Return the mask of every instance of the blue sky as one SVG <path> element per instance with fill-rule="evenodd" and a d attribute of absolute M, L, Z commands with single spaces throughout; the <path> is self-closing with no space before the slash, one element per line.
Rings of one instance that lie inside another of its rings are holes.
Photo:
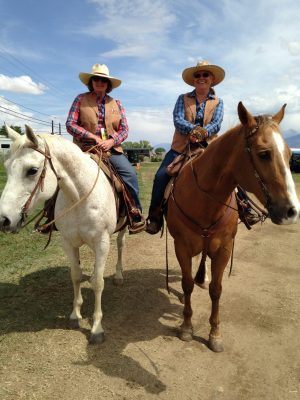
<path fill-rule="evenodd" d="M 300 2 L 296 0 L 195 0 L 74 0 L 66 2 L 55 0 L 0 0 L 1 19 L 0 34 L 0 126 L 5 122 L 23 127 L 26 122 L 38 131 L 50 131 L 50 120 L 54 120 L 55 126 L 60 123 L 64 134 L 67 113 L 76 95 L 86 90 L 78 77 L 79 72 L 89 72 L 94 63 L 106 63 L 112 75 L 122 80 L 122 85 L 112 92 L 113 97 L 121 100 L 126 110 L 130 130 L 128 141 L 149 140 L 152 145 L 171 141 L 173 133 L 172 110 L 179 94 L 190 91 L 191 87 L 182 82 L 181 74 L 184 68 L 195 65 L 198 60 L 205 59 L 224 68 L 226 72 L 225 80 L 216 87 L 217 95 L 224 99 L 225 111 L 222 132 L 238 123 L 236 110 L 239 100 L 254 114 L 272 113 L 278 111 L 284 102 L 288 104 L 285 118 L 281 126 L 284 131 L 290 129 L 300 132 Z M 19 117 L 27 115 L 30 122 Z"/>

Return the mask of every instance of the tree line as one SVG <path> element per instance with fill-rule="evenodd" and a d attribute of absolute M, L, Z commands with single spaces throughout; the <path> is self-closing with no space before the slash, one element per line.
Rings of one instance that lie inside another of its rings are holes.
<path fill-rule="evenodd" d="M 122 147 L 125 149 L 148 149 L 152 151 L 153 147 L 148 140 L 141 140 L 138 142 L 126 141 L 122 143 Z M 11 126 L 11 128 L 22 134 L 24 133 L 21 128 L 22 127 L 16 126 Z M 164 153 L 165 149 L 160 147 L 154 150 L 156 154 Z M 0 135 L 2 135 L 6 136 L 6 132 L 4 124 L 0 130 Z"/>

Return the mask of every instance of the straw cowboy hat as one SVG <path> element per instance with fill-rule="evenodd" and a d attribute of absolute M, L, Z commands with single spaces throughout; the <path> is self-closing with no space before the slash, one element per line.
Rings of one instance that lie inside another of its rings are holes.
<path fill-rule="evenodd" d="M 220 67 L 219 66 L 210 64 L 207 60 L 202 60 L 204 61 L 199 61 L 196 66 L 187 68 L 182 72 L 182 77 L 184 81 L 188 84 L 192 86 L 196 86 L 194 84 L 194 74 L 199 71 L 207 71 L 211 73 L 214 77 L 213 81 L 212 86 L 214 86 L 218 84 L 224 79 L 225 75 L 225 71 Z"/>
<path fill-rule="evenodd" d="M 98 76 L 106 78 L 110 80 L 113 89 L 121 85 L 121 80 L 118 79 L 109 75 L 109 71 L 108 67 L 104 64 L 95 64 L 95 66 L 94 64 L 90 73 L 81 72 L 79 75 L 80 80 L 87 86 L 88 86 L 89 81 L 92 76 Z"/>

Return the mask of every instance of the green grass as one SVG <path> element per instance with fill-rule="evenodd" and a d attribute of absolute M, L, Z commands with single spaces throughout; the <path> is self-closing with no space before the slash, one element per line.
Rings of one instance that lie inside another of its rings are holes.
<path fill-rule="evenodd" d="M 57 313 L 63 317 L 66 309 L 63 299 L 67 297 L 72 299 L 72 289 L 70 281 L 68 263 L 60 244 L 59 232 L 54 232 L 49 246 L 44 250 L 49 235 L 43 235 L 33 232 L 33 223 L 16 234 L 8 234 L 0 233 L 0 244 L 1 248 L 0 257 L 0 335 L 12 330 L 22 331 L 30 326 L 34 331 L 37 319 L 39 323 L 39 327 L 43 326 L 47 327 L 50 320 L 58 324 L 63 323 L 57 317 Z M 146 217 L 150 200 L 153 177 L 160 163 L 144 163 L 137 171 L 139 181 L 141 202 Z M 0 193 L 4 186 L 6 177 L 2 164 L 0 162 Z M 82 247 L 82 256 L 87 259 L 88 264 L 92 254 L 87 247 Z M 59 309 L 54 310 L 51 306 L 54 300 Z"/>
<path fill-rule="evenodd" d="M 5 183 L 6 179 L 6 174 L 3 163 L 0 163 L 0 193 L 1 193 Z"/>
<path fill-rule="evenodd" d="M 292 173 L 292 174 L 295 184 L 300 184 L 300 173 Z"/>
<path fill-rule="evenodd" d="M 47 243 L 48 235 L 43 235 L 33 232 L 33 222 L 30 225 L 22 230 L 17 234 L 8 234 L 0 233 L 0 244 L 1 248 L 0 257 L 0 271 L 1 281 L 14 281 L 15 283 L 25 275 L 40 269 L 45 269 L 52 265 L 67 265 L 60 243 L 58 232 L 53 233 L 50 245 L 44 251 L 44 247 Z M 141 168 L 137 170 L 140 189 L 140 197 L 145 216 L 147 216 L 148 206 L 149 206 L 153 179 L 155 173 L 160 164 L 158 163 L 143 163 Z M 0 164 L 0 193 L 3 189 L 6 178 L 5 172 L 2 164 Z M 0 294 L 0 302 L 1 300 L 1 292 Z"/>
<path fill-rule="evenodd" d="M 32 223 L 18 234 L 6 234 L 0 233 L 0 244 L 1 248 L 0 257 L 0 335 L 9 331 L 22 330 L 29 327 L 34 330 L 37 319 L 39 328 L 43 325 L 47 327 L 50 320 L 58 324 L 63 323 L 57 317 L 57 313 L 63 317 L 66 309 L 63 299 L 68 298 L 72 299 L 72 288 L 70 282 L 68 263 L 60 244 L 59 232 L 54 232 L 48 249 L 44 250 L 48 236 L 32 232 Z M 140 196 L 144 215 L 147 215 L 151 195 L 153 179 L 160 163 L 143 163 L 137 171 L 140 189 Z M 0 164 L 0 193 L 4 187 L 6 176 L 1 161 Z M 300 174 L 293 174 L 294 181 L 300 185 Z M 83 257 L 91 257 L 88 251 L 84 246 Z M 51 306 L 54 300 L 58 309 L 54 310 Z"/>
<path fill-rule="evenodd" d="M 1 281 L 16 282 L 25 275 L 42 269 L 46 269 L 54 265 L 67 265 L 59 240 L 59 233 L 54 233 L 50 245 L 45 251 L 44 246 L 46 245 L 48 236 L 39 234 L 33 232 L 33 223 L 32 223 L 17 235 L 0 233 L 0 244 L 1 248 L 0 259 L 0 271 Z M 142 163 L 140 168 L 137 171 L 140 190 L 140 196 L 144 215 L 146 218 L 150 201 L 153 180 L 155 173 L 161 163 L 152 163 Z M 4 186 L 6 177 L 2 164 L 0 162 L 0 193 Z M 296 184 L 300 184 L 300 174 L 292 174 Z M 0 294 L 0 302 L 1 300 L 1 292 Z"/>
<path fill-rule="evenodd" d="M 147 213 L 150 202 L 151 195 L 152 189 L 152 185 L 154 176 L 160 164 L 159 162 L 151 162 L 147 163 L 142 163 L 140 169 L 137 170 L 138 179 L 139 183 L 140 194 L 140 198 L 142 205 L 143 209 L 143 213 L 146 214 Z"/>

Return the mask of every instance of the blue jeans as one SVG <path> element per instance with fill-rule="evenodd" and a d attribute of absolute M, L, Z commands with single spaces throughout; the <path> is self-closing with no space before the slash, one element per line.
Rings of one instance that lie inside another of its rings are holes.
<path fill-rule="evenodd" d="M 139 192 L 138 181 L 136 173 L 133 167 L 124 154 L 111 154 L 110 160 L 115 169 L 122 179 L 134 201 L 136 207 L 142 211 L 141 204 L 139 198 Z"/>
<path fill-rule="evenodd" d="M 170 149 L 165 156 L 155 176 L 153 184 L 151 202 L 149 210 L 152 210 L 158 207 L 160 207 L 163 199 L 165 189 L 167 185 L 171 178 L 166 172 L 167 167 L 174 159 L 179 153 L 171 149 Z"/>

